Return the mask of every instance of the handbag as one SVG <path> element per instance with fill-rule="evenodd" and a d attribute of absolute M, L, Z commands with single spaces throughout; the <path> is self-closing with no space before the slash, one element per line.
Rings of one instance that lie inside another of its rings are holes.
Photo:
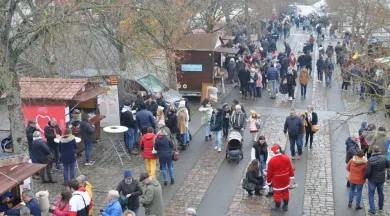
<path fill-rule="evenodd" d="M 155 148 L 155 139 L 154 137 L 154 142 L 152 151 L 152 155 L 157 156 L 158 156 L 158 152 Z"/>
<path fill-rule="evenodd" d="M 317 125 L 312 125 L 311 128 L 312 132 L 315 132 L 319 130 L 319 126 Z"/>
<path fill-rule="evenodd" d="M 246 179 L 243 179 L 242 186 L 242 188 L 246 190 L 251 191 L 255 190 L 256 185 L 253 183 L 249 182 L 248 178 L 244 178 Z"/>
<path fill-rule="evenodd" d="M 178 161 L 179 159 L 179 151 L 178 153 L 177 148 L 175 145 L 175 149 L 172 154 L 172 160 L 174 161 Z M 172 142 L 171 140 L 170 142 Z"/>
<path fill-rule="evenodd" d="M 128 198 L 125 198 L 127 197 L 123 194 L 120 194 L 120 196 L 119 201 L 122 206 L 124 206 L 128 205 Z"/>

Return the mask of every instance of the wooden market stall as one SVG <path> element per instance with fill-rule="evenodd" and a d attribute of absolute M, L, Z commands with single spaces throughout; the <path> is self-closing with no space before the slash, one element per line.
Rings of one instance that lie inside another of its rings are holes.
<path fill-rule="evenodd" d="M 100 138 L 100 120 L 104 118 L 105 116 L 100 115 L 98 103 L 98 96 L 105 93 L 105 89 L 90 82 L 86 79 L 45 78 L 34 78 L 24 77 L 20 79 L 21 95 L 26 125 L 29 119 L 35 119 L 40 127 L 41 129 L 42 137 L 44 137 L 43 129 L 48 123 L 51 118 L 56 118 L 58 125 L 63 133 L 66 128 L 73 128 L 74 135 L 81 138 L 79 130 L 76 129 L 79 127 L 71 127 L 70 123 L 74 123 L 76 119 L 71 119 L 72 112 L 79 110 L 82 115 L 89 115 L 89 122 L 96 126 L 95 135 L 95 140 Z M 85 146 L 83 141 L 78 144 L 78 153 L 84 150 Z"/>

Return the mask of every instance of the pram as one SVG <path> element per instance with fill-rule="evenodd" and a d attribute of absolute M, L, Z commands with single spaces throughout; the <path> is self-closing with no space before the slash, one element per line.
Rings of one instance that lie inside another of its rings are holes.
<path fill-rule="evenodd" d="M 239 131 L 233 130 L 229 132 L 228 139 L 228 144 L 226 152 L 226 156 L 228 163 L 235 160 L 235 162 L 236 160 L 238 165 L 239 161 L 243 159 L 242 142 L 241 143 L 242 137 Z"/>

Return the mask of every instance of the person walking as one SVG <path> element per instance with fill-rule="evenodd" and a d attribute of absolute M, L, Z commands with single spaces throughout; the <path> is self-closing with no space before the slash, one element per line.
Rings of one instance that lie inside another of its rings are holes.
<path fill-rule="evenodd" d="M 213 110 L 210 99 L 208 98 L 206 98 L 202 103 L 200 108 L 199 109 L 202 115 L 201 120 L 201 124 L 203 125 L 205 137 L 205 141 L 212 140 L 212 137 L 210 129 L 210 121 L 212 114 Z"/>
<path fill-rule="evenodd" d="M 330 42 L 326 49 L 326 53 L 329 60 L 330 59 L 331 60 L 333 56 L 334 52 L 334 48 L 332 44 Z"/>
<path fill-rule="evenodd" d="M 256 82 L 256 97 L 257 97 L 261 98 L 262 96 L 262 90 L 261 90 L 263 86 L 263 78 L 262 74 L 261 69 L 259 70 L 258 68 L 257 72 L 257 76 L 258 78 Z"/>
<path fill-rule="evenodd" d="M 61 137 L 60 142 L 61 159 L 63 163 L 63 169 L 64 185 L 67 185 L 69 179 L 71 179 L 75 178 L 75 166 L 77 161 L 76 156 L 77 144 L 75 140 L 75 138 L 72 134 L 72 130 L 68 128 L 68 129 L 65 130 L 65 133 L 63 137 Z"/>
<path fill-rule="evenodd" d="M 162 189 L 160 183 L 156 179 L 151 177 L 146 173 L 141 173 L 140 178 L 139 182 L 140 182 L 144 185 L 143 192 L 139 199 L 140 204 L 145 208 L 145 215 L 165 216 L 165 212 L 162 194 Z"/>
<path fill-rule="evenodd" d="M 171 184 L 174 184 L 174 173 L 172 155 L 174 147 L 173 143 L 169 138 L 164 130 L 160 130 L 157 134 L 155 140 L 154 147 L 157 152 L 158 157 L 162 172 L 164 181 L 164 185 L 168 185 L 167 171 L 168 169 L 171 180 Z"/>
<path fill-rule="evenodd" d="M 249 183 L 255 184 L 255 190 L 254 188 L 255 194 L 255 195 L 259 196 L 263 195 L 260 192 L 263 186 L 263 178 L 260 177 L 259 172 L 259 161 L 256 159 L 254 159 L 248 167 L 246 174 L 246 177 Z M 247 190 L 249 196 L 251 196 L 253 195 L 253 191 Z"/>
<path fill-rule="evenodd" d="M 268 163 L 267 174 L 267 185 L 272 185 L 273 190 L 274 192 L 273 197 L 274 195 L 275 207 L 270 208 L 272 211 L 281 212 L 283 208 L 283 210 L 288 212 L 288 205 L 290 197 L 289 196 L 289 192 L 290 180 L 294 178 L 294 170 L 291 162 L 288 156 L 285 155 L 280 152 L 281 145 L 275 144 L 270 148 L 275 155 L 270 159 Z M 281 209 L 281 202 L 283 199 L 283 206 Z"/>
<path fill-rule="evenodd" d="M 61 169 L 60 164 L 60 159 L 59 144 L 54 141 L 55 138 L 60 138 L 58 137 L 62 136 L 62 132 L 58 125 L 57 126 L 57 121 L 55 118 L 51 118 L 47 125 L 44 129 L 44 135 L 46 139 L 47 145 L 49 146 L 51 150 L 54 154 L 55 158 L 54 163 L 55 161 L 55 167 L 53 167 L 57 170 L 59 170 Z"/>
<path fill-rule="evenodd" d="M 303 121 L 300 117 L 296 115 L 296 113 L 295 109 L 291 109 L 290 112 L 290 116 L 287 117 L 284 125 L 284 129 L 283 131 L 286 136 L 288 132 L 288 138 L 289 137 L 291 156 L 292 156 L 292 160 L 298 159 L 299 160 L 303 152 L 302 151 L 302 146 L 297 142 L 298 136 L 302 134 L 302 130 L 304 129 Z M 297 158 L 295 155 L 296 155 L 295 146 L 297 143 L 298 154 Z"/>
<path fill-rule="evenodd" d="M 223 117 L 223 136 L 225 140 L 227 140 L 229 131 L 229 125 L 230 117 L 232 113 L 230 107 L 227 103 L 224 103 L 222 107 Z"/>
<path fill-rule="evenodd" d="M 296 98 L 294 96 L 294 91 L 296 84 L 296 76 L 293 71 L 291 67 L 289 67 L 287 71 L 286 79 L 287 81 L 287 86 L 288 96 L 289 101 L 291 101 Z"/>
<path fill-rule="evenodd" d="M 91 153 L 94 141 L 94 139 L 95 125 L 89 123 L 89 116 L 88 114 L 84 114 L 82 117 L 82 120 L 80 124 L 80 130 L 82 138 L 85 144 L 85 156 L 86 160 L 85 165 L 88 166 L 94 165 L 94 161 L 90 160 L 90 153 Z"/>
<path fill-rule="evenodd" d="M 51 151 L 47 144 L 44 142 L 39 131 L 35 131 L 33 134 L 33 144 L 32 148 L 34 155 L 35 153 L 37 163 L 40 164 L 45 164 L 46 166 L 44 170 L 43 168 L 40 172 L 42 183 L 57 183 L 57 181 L 53 180 L 51 173 L 52 164 L 52 160 L 54 159 Z M 48 178 L 48 181 L 45 180 L 45 171 Z"/>
<path fill-rule="evenodd" d="M 239 70 L 238 76 L 240 83 L 240 89 L 242 96 L 246 101 L 247 97 L 247 93 L 248 87 L 247 85 L 250 79 L 250 75 L 249 68 L 246 64 L 245 69 L 246 70 L 240 71 Z"/>
<path fill-rule="evenodd" d="M 138 215 L 139 207 L 140 206 L 139 202 L 139 198 L 143 193 L 141 186 L 139 182 L 133 178 L 132 173 L 130 170 L 125 170 L 124 173 L 124 178 L 118 185 L 116 189 L 119 193 L 120 194 L 126 197 L 127 205 L 122 206 L 122 210 L 126 210 L 127 209 L 132 211 L 137 215 Z"/>
<path fill-rule="evenodd" d="M 309 40 L 309 45 L 311 54 L 314 50 L 314 47 L 315 39 L 313 35 L 311 33 Z"/>
<path fill-rule="evenodd" d="M 317 60 L 316 64 L 318 79 L 319 82 L 322 82 L 323 78 L 323 74 L 325 63 L 324 59 L 323 61 L 323 57 L 324 56 L 320 55 L 318 60 Z"/>
<path fill-rule="evenodd" d="M 260 115 L 255 112 L 257 111 L 251 110 L 250 113 L 250 115 L 247 121 L 248 121 L 248 125 L 251 135 L 252 133 L 252 138 L 253 142 L 257 142 L 257 135 L 259 131 L 260 127 Z"/>
<path fill-rule="evenodd" d="M 154 178 L 156 178 L 156 164 L 157 156 L 153 155 L 153 150 L 155 141 L 155 137 L 156 137 L 154 133 L 154 129 L 150 127 L 148 130 L 148 133 L 144 134 L 141 139 L 140 144 L 141 150 L 143 150 L 143 157 L 145 161 L 146 166 L 149 176 L 151 176 Z"/>
<path fill-rule="evenodd" d="M 277 83 L 279 79 L 279 75 L 276 66 L 276 64 L 272 64 L 271 68 L 268 69 L 267 79 L 268 79 L 271 84 L 271 97 L 272 99 L 276 99 L 277 87 Z"/>
<path fill-rule="evenodd" d="M 331 58 L 327 58 L 325 61 L 325 70 L 326 82 L 326 86 L 330 88 L 331 88 L 332 74 L 333 74 L 334 66 L 333 61 L 332 63 Z"/>
<path fill-rule="evenodd" d="M 347 165 L 351 159 L 355 156 L 360 149 L 359 144 L 358 146 L 359 138 L 358 134 L 353 134 L 351 138 L 350 136 L 346 141 L 345 143 L 346 147 L 346 161 Z M 349 187 L 350 187 L 350 182 L 348 179 L 347 182 L 346 186 Z"/>
<path fill-rule="evenodd" d="M 313 130 L 313 126 L 318 124 L 318 114 L 313 111 L 313 107 L 312 105 L 308 105 L 307 108 L 305 115 L 306 119 L 305 120 L 307 124 L 306 128 L 305 126 L 306 132 L 305 147 L 307 147 L 309 139 L 310 137 L 310 143 L 309 147 L 312 151 L 313 145 L 312 147 L 314 137 L 314 133 L 317 132 Z"/>
<path fill-rule="evenodd" d="M 358 210 L 362 209 L 361 205 L 360 204 L 362 196 L 363 185 L 364 185 L 366 179 L 365 176 L 365 170 L 367 166 L 367 160 L 364 156 L 364 152 L 360 149 L 354 157 L 349 161 L 346 167 L 346 168 L 349 173 L 348 177 L 350 184 L 349 200 L 348 207 L 351 208 L 354 196 L 355 189 L 357 190 L 356 197 L 356 205 L 355 209 Z"/>
<path fill-rule="evenodd" d="M 214 149 L 214 150 L 218 150 L 218 153 L 221 152 L 222 146 L 222 133 L 223 117 L 223 113 L 221 109 L 219 108 L 215 108 L 212 114 L 212 116 L 210 120 L 210 128 L 212 132 L 214 132 L 216 139 L 216 145 Z"/>
<path fill-rule="evenodd" d="M 136 155 L 140 152 L 135 151 L 134 148 L 134 143 L 136 139 L 137 133 L 137 128 L 136 123 L 134 119 L 133 114 L 131 111 L 131 102 L 129 101 L 125 101 L 125 103 L 121 111 L 120 118 L 120 122 L 121 126 L 125 126 L 129 129 L 124 133 L 125 140 L 125 144 L 127 145 L 128 150 L 131 154 Z"/>
<path fill-rule="evenodd" d="M 260 136 L 258 140 L 259 141 L 256 141 L 252 147 L 251 154 L 251 160 L 257 159 L 259 162 L 259 174 L 263 179 L 263 183 L 265 183 L 265 176 L 264 171 L 266 168 L 266 164 L 268 157 L 268 146 L 265 139 L 265 136 Z"/>
<path fill-rule="evenodd" d="M 231 57 L 227 66 L 228 78 L 229 81 L 232 81 L 236 70 L 236 66 L 234 58 L 232 56 L 232 59 Z"/>
<path fill-rule="evenodd" d="M 180 133 L 181 141 L 181 146 L 183 150 L 184 150 L 189 143 L 188 125 L 189 121 L 189 115 L 184 103 L 184 102 L 181 101 L 179 104 L 179 110 L 177 113 L 177 117 L 178 133 Z"/>
<path fill-rule="evenodd" d="M 372 216 L 376 214 L 376 208 L 374 200 L 375 191 L 377 190 L 378 194 L 378 202 L 379 212 L 383 212 L 384 200 L 384 196 L 383 192 L 386 172 L 386 169 L 390 168 L 390 162 L 385 155 L 382 155 L 381 152 L 380 147 L 375 144 L 372 148 L 373 152 L 371 156 L 368 160 L 367 166 L 365 171 L 365 175 L 368 180 L 368 189 L 369 205 L 370 207 L 369 212 Z"/>
<path fill-rule="evenodd" d="M 300 73 L 299 75 L 299 79 L 301 88 L 301 99 L 306 99 L 306 92 L 308 83 L 310 79 L 309 74 L 305 66 Z"/>
<path fill-rule="evenodd" d="M 246 126 L 246 114 L 242 111 L 241 106 L 242 105 L 236 105 L 235 107 L 235 111 L 233 112 L 231 117 L 230 120 L 230 124 L 233 129 L 239 131 L 242 137 Z"/>

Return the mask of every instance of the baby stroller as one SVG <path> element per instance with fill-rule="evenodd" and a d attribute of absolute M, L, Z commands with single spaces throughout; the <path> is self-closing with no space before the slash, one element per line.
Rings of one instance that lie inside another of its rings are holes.
<path fill-rule="evenodd" d="M 226 152 L 226 156 L 228 163 L 235 160 L 237 163 L 238 164 L 240 160 L 244 159 L 243 158 L 242 143 L 241 144 L 242 137 L 240 133 L 240 132 L 233 130 L 229 132 L 228 139 L 228 144 Z"/>

